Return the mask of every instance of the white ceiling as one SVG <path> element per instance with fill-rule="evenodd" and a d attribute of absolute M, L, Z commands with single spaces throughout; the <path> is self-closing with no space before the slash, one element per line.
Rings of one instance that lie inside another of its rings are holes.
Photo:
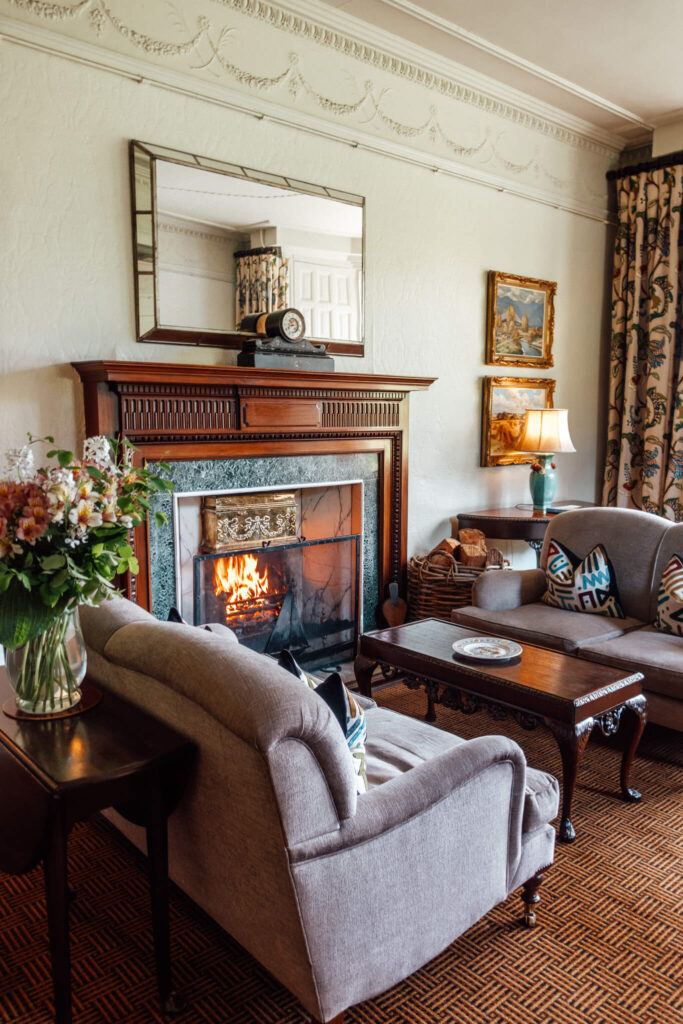
<path fill-rule="evenodd" d="M 432 52 L 438 58 L 449 59 L 627 138 L 646 137 L 654 126 L 683 117 L 683 0 L 483 0 L 322 0 L 328 6 Z"/>
<path fill-rule="evenodd" d="M 246 232 L 250 228 L 275 226 L 337 236 L 362 237 L 363 213 L 362 207 L 322 197 L 302 193 L 203 169 L 157 160 L 157 205 L 160 212 L 216 227 Z"/>

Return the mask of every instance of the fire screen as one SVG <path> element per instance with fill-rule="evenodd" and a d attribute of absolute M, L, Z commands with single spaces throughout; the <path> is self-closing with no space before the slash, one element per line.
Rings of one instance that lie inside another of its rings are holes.
<path fill-rule="evenodd" d="M 263 546 L 230 554 L 199 554 L 194 557 L 194 624 L 221 621 L 234 630 L 241 643 L 261 653 L 275 654 L 288 647 L 302 664 L 312 667 L 354 657 L 359 620 L 360 568 L 360 534 L 323 539 L 299 542 L 275 547 Z"/>

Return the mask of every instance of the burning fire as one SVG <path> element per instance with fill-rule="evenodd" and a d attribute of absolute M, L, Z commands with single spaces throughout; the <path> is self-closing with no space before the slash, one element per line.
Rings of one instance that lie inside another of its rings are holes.
<path fill-rule="evenodd" d="M 215 596 L 226 594 L 226 608 L 234 604 L 259 604 L 269 593 L 268 570 L 266 566 L 262 575 L 258 572 L 258 559 L 253 555 L 248 554 L 240 556 L 233 556 L 217 559 L 215 564 L 214 579 Z"/>

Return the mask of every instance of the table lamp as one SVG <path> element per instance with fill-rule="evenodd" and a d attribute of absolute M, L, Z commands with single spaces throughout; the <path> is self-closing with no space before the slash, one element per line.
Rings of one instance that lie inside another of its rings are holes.
<path fill-rule="evenodd" d="M 515 446 L 517 451 L 536 453 L 539 459 L 531 465 L 530 487 L 534 510 L 544 512 L 553 501 L 556 486 L 555 469 L 552 461 L 555 453 L 575 452 L 568 428 L 568 410 L 564 409 L 526 409 L 520 440 Z"/>

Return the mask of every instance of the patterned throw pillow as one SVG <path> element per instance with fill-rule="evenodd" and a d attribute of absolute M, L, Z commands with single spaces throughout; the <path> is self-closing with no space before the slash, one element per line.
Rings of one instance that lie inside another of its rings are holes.
<path fill-rule="evenodd" d="M 658 595 L 658 606 L 657 615 L 654 625 L 658 630 L 676 635 L 683 635 L 683 558 L 678 555 L 673 555 L 662 573 Z"/>
<path fill-rule="evenodd" d="M 548 605 L 572 611 L 603 615 L 616 618 L 625 618 L 619 599 L 614 571 L 604 547 L 598 544 L 582 560 L 559 542 L 552 540 L 549 544 L 547 557 L 546 580 L 547 589 L 541 600 Z"/>
<path fill-rule="evenodd" d="M 365 742 L 367 730 L 364 712 L 351 693 L 343 684 L 340 673 L 333 673 L 321 682 L 318 678 L 301 668 L 289 650 L 282 650 L 278 657 L 278 664 L 301 680 L 328 704 L 339 724 L 344 734 L 353 759 L 357 793 L 362 793 L 368 790 L 365 753 Z"/>

